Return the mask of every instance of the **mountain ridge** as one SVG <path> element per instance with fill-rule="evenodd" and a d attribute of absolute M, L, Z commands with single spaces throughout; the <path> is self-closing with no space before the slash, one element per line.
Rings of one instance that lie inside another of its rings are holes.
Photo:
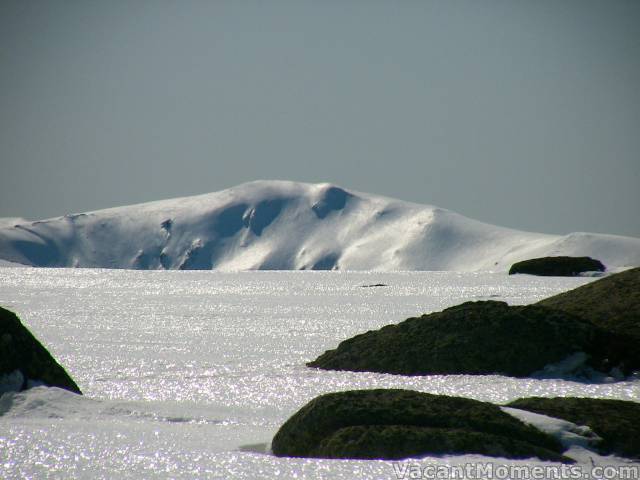
<path fill-rule="evenodd" d="M 529 258 L 552 255 L 589 256 L 600 259 L 612 270 L 640 264 L 640 239 L 605 234 L 579 233 L 555 235 L 526 232 L 479 222 L 448 210 L 345 189 L 336 185 L 263 180 L 246 183 L 218 192 L 85 212 L 31 222 L 25 221 L 11 225 L 0 223 L 0 260 L 42 267 L 80 267 L 145 269 L 290 270 L 411 270 L 506 271 L 512 263 Z"/>

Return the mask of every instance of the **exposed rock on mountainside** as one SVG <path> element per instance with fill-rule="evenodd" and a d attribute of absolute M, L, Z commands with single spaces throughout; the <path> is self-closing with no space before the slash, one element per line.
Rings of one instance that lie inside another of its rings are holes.
<path fill-rule="evenodd" d="M 458 454 L 473 453 L 496 457 L 515 458 L 537 457 L 544 460 L 571 461 L 561 455 L 562 447 L 556 439 L 504 413 L 497 405 L 464 398 L 442 396 L 405 390 L 359 390 L 326 394 L 314 399 L 295 413 L 279 430 L 272 441 L 272 451 L 279 456 L 330 458 L 397 459 L 435 454 Z"/>
<path fill-rule="evenodd" d="M 56 361 L 39 341 L 34 337 L 13 312 L 0 307 L 0 392 L 13 390 L 20 391 L 35 385 L 43 384 L 62 388 L 80 394 L 80 389 L 63 368 Z"/>
<path fill-rule="evenodd" d="M 334 350 L 329 350 L 307 366 L 330 370 L 366 371 L 410 375 L 445 374 L 501 374 L 519 377 L 527 376 L 578 352 L 585 352 L 590 367 L 606 373 L 616 366 L 627 374 L 640 367 L 640 355 L 635 341 L 604 330 L 569 313 L 540 306 L 510 306 L 502 301 L 466 302 L 439 312 L 408 319 L 396 325 L 388 325 L 378 330 L 367 332 L 344 341 Z"/>
<path fill-rule="evenodd" d="M 602 440 L 597 446 L 600 451 L 605 454 L 616 454 L 625 457 L 640 459 L 640 403 L 618 400 L 567 397 L 547 398 L 534 397 L 521 399 L 511 402 L 508 406 L 553 417 L 564 419 L 576 424 L 589 426 Z"/>
<path fill-rule="evenodd" d="M 598 260 L 587 257 L 552 256 L 554 257 L 547 257 L 530 259 L 518 262 L 512 265 L 508 274 L 527 274 L 545 276 L 576 276 L 581 273 L 585 272 L 596 271 L 601 272 L 605 271 L 605 266 Z"/>

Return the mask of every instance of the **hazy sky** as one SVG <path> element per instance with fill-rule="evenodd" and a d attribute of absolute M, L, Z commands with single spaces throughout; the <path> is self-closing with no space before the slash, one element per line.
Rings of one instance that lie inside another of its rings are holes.
<path fill-rule="evenodd" d="M 194 1 L 55 1 L 1 0 L 0 5 L 0 216 L 23 216 L 31 219 L 213 191 L 260 178 L 336 183 L 344 187 L 447 208 L 477 219 L 514 228 L 553 233 L 588 231 L 640 236 L 640 1 L 539 0 L 467 1 L 388 0 Z"/>

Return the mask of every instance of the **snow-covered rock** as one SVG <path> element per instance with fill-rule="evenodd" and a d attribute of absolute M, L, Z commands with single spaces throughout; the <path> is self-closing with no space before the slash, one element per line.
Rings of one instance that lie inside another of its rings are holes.
<path fill-rule="evenodd" d="M 146 269 L 210 269 L 233 270 L 272 269 L 406 270 L 507 271 L 514 262 L 530 258 L 555 255 L 588 256 L 599 259 L 611 270 L 640 264 L 640 239 L 603 234 L 575 233 L 563 236 L 524 232 L 482 223 L 444 209 L 351 191 L 329 184 L 309 184 L 281 181 L 256 181 L 214 193 L 71 215 L 40 221 L 0 225 L 0 260 L 42 267 L 92 267 Z"/>

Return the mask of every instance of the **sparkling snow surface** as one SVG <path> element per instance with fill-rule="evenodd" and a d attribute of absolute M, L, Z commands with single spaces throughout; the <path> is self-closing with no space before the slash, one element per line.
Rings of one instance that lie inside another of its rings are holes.
<path fill-rule="evenodd" d="M 340 461 L 277 458 L 264 452 L 279 426 L 302 405 L 321 393 L 358 388 L 403 388 L 502 402 L 525 396 L 562 396 L 571 395 L 640 400 L 640 381 L 591 384 L 567 380 L 514 379 L 500 376 L 450 376 L 408 377 L 377 374 L 325 372 L 307 368 L 303 364 L 352 335 L 469 300 L 496 299 L 515 304 L 529 303 L 593 280 L 585 278 L 550 278 L 481 273 L 424 272 L 396 273 L 314 272 L 245 272 L 241 273 L 67 269 L 0 268 L 0 304 L 15 311 L 75 379 L 86 396 L 77 396 L 58 389 L 42 388 L 0 396 L 0 478 L 219 478 L 260 479 L 285 478 L 310 479 L 397 478 L 392 461 Z M 497 461 L 479 456 L 424 458 L 419 464 L 462 464 L 472 461 Z M 616 464 L 620 459 L 591 456 L 597 463 Z M 547 464 L 498 460 L 502 464 Z M 363 288 L 380 282 L 389 286 Z"/>

